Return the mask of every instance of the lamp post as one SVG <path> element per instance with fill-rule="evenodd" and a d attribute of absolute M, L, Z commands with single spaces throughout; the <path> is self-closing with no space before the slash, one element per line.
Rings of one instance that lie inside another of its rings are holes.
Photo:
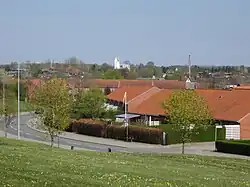
<path fill-rule="evenodd" d="M 2 84 L 3 88 L 2 86 L 3 91 L 2 89 L 3 94 L 2 92 L 3 96 L 2 104 L 3 106 L 3 110 L 4 124 L 5 138 L 7 137 L 7 133 L 6 122 L 6 116 L 5 101 L 5 71 L 4 69 L 2 80 Z"/>
<path fill-rule="evenodd" d="M 18 61 L 18 94 L 17 99 L 18 99 L 17 103 L 18 101 L 17 116 L 17 138 L 20 139 L 20 64 Z"/>

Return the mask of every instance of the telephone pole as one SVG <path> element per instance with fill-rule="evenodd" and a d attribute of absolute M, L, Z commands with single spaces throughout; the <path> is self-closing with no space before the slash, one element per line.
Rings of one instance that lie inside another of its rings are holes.
<path fill-rule="evenodd" d="M 5 101 L 5 96 L 6 98 L 5 93 L 5 70 L 4 70 L 2 79 L 2 83 L 3 89 L 2 87 L 3 97 L 3 101 L 2 99 L 3 105 L 3 113 L 4 121 L 4 125 L 5 139 L 7 137 L 7 133 L 6 122 L 6 116 Z"/>
<path fill-rule="evenodd" d="M 189 53 L 188 64 L 188 77 L 191 78 L 191 55 Z"/>
<path fill-rule="evenodd" d="M 18 97 L 17 95 L 18 99 L 18 112 L 17 115 L 18 113 L 17 124 L 17 138 L 20 139 L 20 64 L 18 61 Z"/>

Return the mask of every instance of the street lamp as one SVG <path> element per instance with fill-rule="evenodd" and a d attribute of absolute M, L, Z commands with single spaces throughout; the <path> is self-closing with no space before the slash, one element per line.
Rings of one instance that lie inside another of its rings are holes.
<path fill-rule="evenodd" d="M 17 113 L 17 138 L 20 139 L 20 64 L 18 61 L 18 97 L 17 95 L 18 102 L 17 100 L 18 104 L 18 106 L 17 110 L 18 108 Z"/>

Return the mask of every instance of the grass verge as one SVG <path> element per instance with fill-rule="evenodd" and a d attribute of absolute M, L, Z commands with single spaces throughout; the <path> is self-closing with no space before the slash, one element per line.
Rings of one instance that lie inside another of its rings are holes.
<path fill-rule="evenodd" d="M 191 186 L 213 186 L 211 187 L 220 186 L 249 186 L 250 182 L 250 160 L 195 156 L 143 154 L 107 153 L 72 151 L 55 148 L 51 148 L 46 145 L 36 143 L 0 138 L 0 186 L 94 186 L 139 186 L 143 187 L 148 186 L 169 186 L 173 187 L 178 186 L 184 187 Z"/>

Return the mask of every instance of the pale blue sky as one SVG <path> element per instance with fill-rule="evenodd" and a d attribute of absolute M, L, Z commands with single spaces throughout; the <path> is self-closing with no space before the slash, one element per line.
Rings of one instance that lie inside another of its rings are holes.
<path fill-rule="evenodd" d="M 12 60 L 44 60 L 50 58 L 59 59 L 65 59 L 72 56 L 77 56 L 86 62 L 99 63 L 106 61 L 112 62 L 115 56 L 119 56 L 122 61 L 129 60 L 133 63 L 144 63 L 151 60 L 160 65 L 187 64 L 188 54 L 192 53 L 192 63 L 202 65 L 220 65 L 224 64 L 233 65 L 243 64 L 250 65 L 250 0 L 128 0 L 0 0 L 0 63 Z"/>

